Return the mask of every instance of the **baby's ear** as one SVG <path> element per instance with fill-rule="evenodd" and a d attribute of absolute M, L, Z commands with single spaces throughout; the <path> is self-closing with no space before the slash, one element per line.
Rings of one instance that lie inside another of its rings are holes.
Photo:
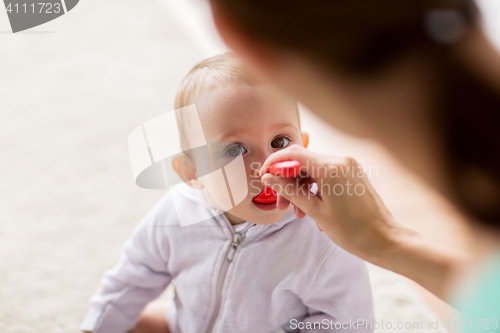
<path fill-rule="evenodd" d="M 302 132 L 301 135 L 302 135 L 302 139 L 304 148 L 307 148 L 309 143 L 309 136 L 307 132 Z"/>
<path fill-rule="evenodd" d="M 189 186 L 195 189 L 203 189 L 204 187 L 198 179 L 196 175 L 196 171 L 193 160 L 185 154 L 181 154 L 174 158 L 172 162 L 172 166 L 175 171 L 182 180 L 185 183 Z"/>

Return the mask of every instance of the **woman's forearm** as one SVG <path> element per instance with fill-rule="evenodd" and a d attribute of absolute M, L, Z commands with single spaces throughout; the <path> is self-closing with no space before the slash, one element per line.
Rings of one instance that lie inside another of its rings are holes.
<path fill-rule="evenodd" d="M 395 272 L 413 280 L 440 298 L 445 299 L 447 295 L 447 286 L 451 275 L 459 266 L 467 263 L 469 259 L 468 255 L 459 251 L 440 245 L 424 237 L 420 234 L 408 228 L 402 227 L 392 238 L 389 245 L 375 258 L 371 258 L 373 263 L 377 265 Z"/>

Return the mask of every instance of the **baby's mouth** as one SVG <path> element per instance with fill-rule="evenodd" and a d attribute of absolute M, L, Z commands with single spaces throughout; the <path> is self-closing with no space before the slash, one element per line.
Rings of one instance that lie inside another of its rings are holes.
<path fill-rule="evenodd" d="M 277 193 L 269 187 L 266 186 L 264 190 L 257 196 L 253 198 L 253 202 L 260 204 L 272 204 L 277 202 Z"/>

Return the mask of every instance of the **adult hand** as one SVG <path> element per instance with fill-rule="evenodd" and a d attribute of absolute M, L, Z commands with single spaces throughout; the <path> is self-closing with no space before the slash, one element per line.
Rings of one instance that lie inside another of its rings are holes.
<path fill-rule="evenodd" d="M 368 179 L 361 165 L 351 157 L 338 157 L 316 154 L 298 145 L 293 145 L 287 148 L 270 155 L 263 165 L 260 171 L 262 182 L 271 187 L 278 193 L 278 208 L 283 209 L 287 208 L 290 202 L 297 208 L 295 212 L 298 217 L 303 217 L 302 212 L 313 218 L 324 232 L 336 243 L 348 251 L 357 255 L 367 252 L 376 254 L 383 250 L 390 243 L 391 233 L 397 229 L 395 221 Z M 287 160 L 295 160 L 301 163 L 301 177 L 291 179 L 273 176 L 266 173 L 271 164 Z M 316 183 L 318 187 L 316 195 L 312 195 L 309 190 L 312 183 Z"/>
<path fill-rule="evenodd" d="M 395 221 L 393 217 L 371 184 L 362 166 L 351 157 L 338 157 L 316 154 L 298 145 L 293 145 L 269 156 L 262 166 L 260 173 L 262 182 L 277 192 L 279 196 L 278 206 L 281 210 L 287 208 L 290 202 L 296 207 L 295 213 L 301 218 L 303 212 L 315 220 L 328 237 L 344 249 L 370 262 L 409 277 L 440 297 L 445 295 L 445 283 L 452 268 L 466 260 L 465 255 L 431 242 L 416 232 Z M 301 177 L 291 179 L 278 177 L 266 173 L 271 164 L 288 160 L 295 160 L 301 163 Z M 316 195 L 311 195 L 308 190 L 312 183 L 316 183 L 318 187 Z"/>

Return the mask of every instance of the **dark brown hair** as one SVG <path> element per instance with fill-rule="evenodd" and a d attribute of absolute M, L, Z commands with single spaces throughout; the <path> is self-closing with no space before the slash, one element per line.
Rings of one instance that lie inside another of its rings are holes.
<path fill-rule="evenodd" d="M 447 161 L 459 206 L 474 219 L 500 226 L 500 93 L 451 57 L 443 40 L 436 39 L 429 30 L 426 20 L 432 12 L 447 11 L 458 14 L 465 27 L 476 25 L 479 20 L 479 14 L 473 0 L 228 0 L 211 0 L 212 4 L 242 31 L 255 39 L 272 45 L 281 49 L 299 54 L 327 68 L 353 75 L 367 75 L 384 69 L 395 57 L 415 48 L 424 49 L 434 60 L 439 71 L 439 101 L 441 106 L 437 116 L 439 128 L 446 146 Z"/>

